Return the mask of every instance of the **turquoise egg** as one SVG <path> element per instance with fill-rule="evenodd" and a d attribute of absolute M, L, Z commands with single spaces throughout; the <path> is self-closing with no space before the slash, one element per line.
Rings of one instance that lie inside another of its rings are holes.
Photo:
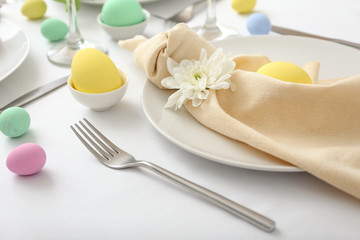
<path fill-rule="evenodd" d="M 268 17 L 265 15 L 261 13 L 255 13 L 251 15 L 250 15 L 247 20 L 247 28 L 250 34 L 255 35 L 265 35 L 269 33 L 271 29 L 271 23 Z"/>
<path fill-rule="evenodd" d="M 3 134 L 10 137 L 18 137 L 26 133 L 29 128 L 30 124 L 30 117 L 28 113 L 25 109 L 18 107 L 10 107 L 12 108 L 8 108 L 1 113 L 0 118 L 0 129 Z"/>
<path fill-rule="evenodd" d="M 49 18 L 42 22 L 41 27 L 41 32 L 44 37 L 53 42 L 63 40 L 67 34 L 69 29 L 68 30 L 68 26 L 64 21 L 54 18 Z"/>
<path fill-rule="evenodd" d="M 137 24 L 142 22 L 145 20 L 145 16 L 143 12 L 140 4 L 135 0 L 107 0 L 104 4 L 102 8 L 101 15 L 101 20 L 104 24 L 112 26 L 128 26 Z"/>

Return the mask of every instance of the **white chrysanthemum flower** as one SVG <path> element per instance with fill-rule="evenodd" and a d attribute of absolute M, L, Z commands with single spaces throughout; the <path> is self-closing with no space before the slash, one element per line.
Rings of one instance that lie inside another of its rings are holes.
<path fill-rule="evenodd" d="M 196 107 L 200 105 L 204 99 L 207 99 L 209 93 L 209 89 L 228 89 L 231 85 L 229 78 L 230 78 L 230 73 L 235 69 L 235 62 L 233 61 L 231 56 L 223 54 L 222 48 L 217 49 L 208 60 L 206 51 L 203 47 L 201 50 L 199 61 L 191 60 L 182 60 L 179 64 L 171 58 L 168 58 L 167 65 L 168 70 L 171 75 L 161 81 L 162 86 L 169 89 L 180 89 L 169 97 L 168 101 L 165 107 L 170 107 L 175 106 L 175 110 L 179 109 L 185 102 L 191 100 L 194 107 Z"/>

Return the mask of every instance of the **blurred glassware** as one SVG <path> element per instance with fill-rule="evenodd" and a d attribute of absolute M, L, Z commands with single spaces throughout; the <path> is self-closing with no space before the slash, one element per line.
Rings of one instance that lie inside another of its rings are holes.
<path fill-rule="evenodd" d="M 93 41 L 89 42 L 89 41 L 83 39 L 78 27 L 77 22 L 76 4 L 75 0 L 66 0 L 67 7 L 69 16 L 69 31 L 68 36 L 65 42 L 61 42 L 55 45 L 48 51 L 47 56 L 50 61 L 56 64 L 71 66 L 72 59 L 78 50 L 85 48 L 95 48 L 107 54 L 107 48 L 103 44 Z"/>
<path fill-rule="evenodd" d="M 235 29 L 221 25 L 217 23 L 216 10 L 215 6 L 216 4 L 216 0 L 207 0 L 208 4 L 205 22 L 203 26 L 194 28 L 200 36 L 209 41 L 213 41 L 226 39 L 226 38 L 234 36 L 238 36 L 239 34 Z"/>
<path fill-rule="evenodd" d="M 0 0 L 0 7 L 1 9 L 1 5 L 7 4 L 8 3 L 12 3 L 16 1 L 14 0 Z"/>

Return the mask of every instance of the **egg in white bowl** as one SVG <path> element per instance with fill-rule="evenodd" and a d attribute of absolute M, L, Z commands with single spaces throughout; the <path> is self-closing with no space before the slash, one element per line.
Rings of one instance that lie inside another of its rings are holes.
<path fill-rule="evenodd" d="M 141 22 L 136 24 L 124 26 L 114 26 L 106 24 L 103 22 L 101 17 L 102 13 L 99 14 L 97 18 L 97 22 L 106 33 L 115 41 L 128 39 L 143 33 L 150 19 L 150 14 L 147 10 L 143 9 L 142 10 L 142 11 L 144 15 L 144 20 Z"/>
<path fill-rule="evenodd" d="M 74 87 L 74 84 L 70 76 L 68 80 L 67 84 L 73 97 L 81 104 L 91 109 L 91 110 L 99 112 L 108 110 L 116 104 L 125 94 L 127 89 L 128 83 L 128 77 L 123 72 L 119 70 L 119 71 L 122 76 L 124 82 L 122 86 L 114 90 L 108 92 L 98 93 L 90 93 L 82 92 L 78 90 Z"/>

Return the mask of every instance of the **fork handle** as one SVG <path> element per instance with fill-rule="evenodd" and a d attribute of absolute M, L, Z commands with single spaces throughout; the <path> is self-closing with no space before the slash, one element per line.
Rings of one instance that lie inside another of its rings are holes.
<path fill-rule="evenodd" d="M 268 232 L 272 232 L 275 228 L 275 222 L 272 220 L 239 204 L 218 194 L 199 185 L 194 183 L 171 172 L 157 165 L 150 162 L 144 161 L 138 161 L 138 166 L 147 168 L 160 175 L 196 193 L 215 204 L 224 209 L 263 230 Z"/>

